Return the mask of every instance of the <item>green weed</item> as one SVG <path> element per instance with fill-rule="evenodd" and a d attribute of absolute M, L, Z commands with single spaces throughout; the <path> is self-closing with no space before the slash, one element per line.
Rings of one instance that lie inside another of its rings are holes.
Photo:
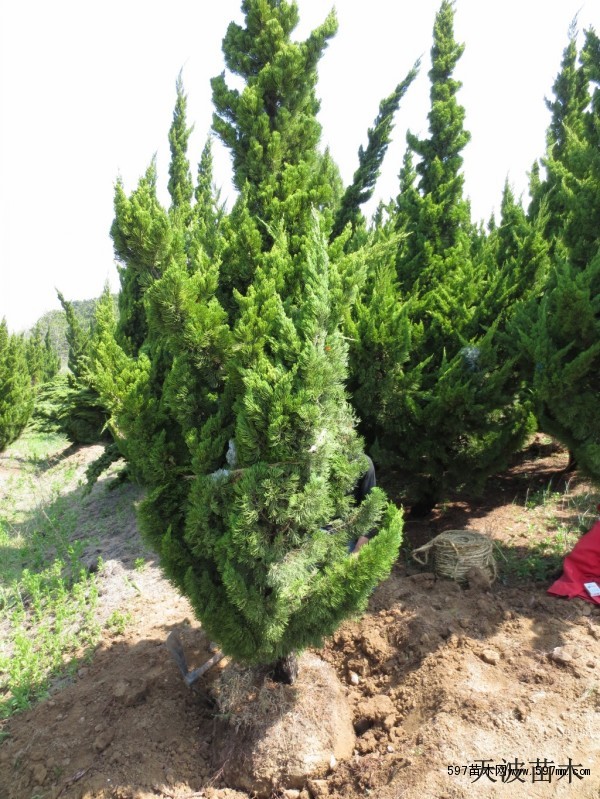
<path fill-rule="evenodd" d="M 116 610 L 106 619 L 105 627 L 113 633 L 113 635 L 123 635 L 127 626 L 131 621 L 132 617 L 130 613 Z"/>
<path fill-rule="evenodd" d="M 573 517 L 573 522 L 576 529 L 583 533 L 588 531 L 597 519 L 599 515 L 598 505 L 600 501 L 600 493 L 589 490 L 581 494 L 576 494 L 569 497 L 567 504 L 567 510 Z M 567 491 L 571 484 L 567 484 Z"/>
<path fill-rule="evenodd" d="M 552 481 L 550 480 L 547 486 L 542 487 L 532 491 L 529 487 L 527 490 L 524 504 L 527 509 L 531 510 L 540 506 L 544 506 L 559 501 L 562 497 L 561 493 L 552 489 Z"/>

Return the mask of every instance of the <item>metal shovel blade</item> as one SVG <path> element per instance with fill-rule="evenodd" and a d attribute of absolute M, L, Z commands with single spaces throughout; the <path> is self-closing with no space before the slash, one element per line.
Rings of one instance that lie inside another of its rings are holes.
<path fill-rule="evenodd" d="M 217 664 L 224 656 L 222 652 L 217 652 L 205 663 L 200 667 L 190 672 L 188 668 L 181 642 L 177 634 L 173 630 L 167 638 L 166 645 L 172 657 L 175 661 L 188 687 L 190 687 L 207 671 L 213 666 Z"/>

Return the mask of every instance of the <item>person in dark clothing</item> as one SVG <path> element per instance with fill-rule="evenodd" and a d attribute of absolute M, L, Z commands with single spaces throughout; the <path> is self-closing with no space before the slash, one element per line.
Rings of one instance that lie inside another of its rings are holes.
<path fill-rule="evenodd" d="M 370 492 L 376 485 L 376 479 L 375 468 L 373 462 L 369 456 L 365 456 L 368 461 L 368 469 L 360 478 L 353 489 L 352 494 L 357 505 L 361 504 Z M 359 538 L 348 542 L 348 553 L 352 555 L 357 554 L 362 547 L 377 533 L 375 528 L 366 535 L 359 536 Z M 323 529 L 331 533 L 334 527 L 329 523 Z"/>
<path fill-rule="evenodd" d="M 374 464 L 370 457 L 366 455 L 369 465 L 367 472 L 361 476 L 354 489 L 353 493 L 355 501 L 359 505 L 363 502 L 366 497 L 376 485 L 376 476 Z M 362 547 L 374 536 L 377 530 L 371 530 L 367 536 L 361 536 L 355 541 L 350 543 L 349 548 L 351 554 L 357 554 Z"/>

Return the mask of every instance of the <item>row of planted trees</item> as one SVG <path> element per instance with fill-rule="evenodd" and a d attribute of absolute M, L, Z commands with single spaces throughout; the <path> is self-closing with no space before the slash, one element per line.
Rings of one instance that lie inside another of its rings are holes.
<path fill-rule="evenodd" d="M 60 367 L 60 360 L 47 332 L 45 338 L 40 328 L 36 326 L 29 337 L 9 333 L 5 320 L 0 321 L 0 452 L 17 439 L 28 423 L 34 408 L 35 399 L 41 387 L 56 375 Z"/>
<path fill-rule="evenodd" d="M 364 446 L 378 462 L 400 470 L 405 501 L 414 513 L 425 511 L 455 488 L 481 486 L 486 477 L 502 468 L 537 424 L 566 444 L 581 467 L 600 478 L 598 393 L 600 341 L 598 212 L 600 208 L 600 49 L 595 31 L 588 30 L 580 52 L 573 31 L 554 90 L 546 155 L 532 173 L 532 204 L 527 214 L 506 185 L 500 219 L 484 229 L 473 224 L 463 190 L 462 151 L 469 139 L 453 73 L 463 49 L 453 38 L 453 4 L 443 1 L 434 25 L 428 138 L 409 135 L 398 194 L 368 225 L 360 208 L 370 198 L 387 148 L 395 114 L 418 69 L 418 63 L 381 104 L 351 185 L 345 188 L 329 152 L 321 152 L 316 87 L 318 61 L 337 27 L 334 13 L 302 43 L 291 40 L 299 16 L 296 4 L 273 0 L 244 0 L 245 27 L 231 23 L 223 43 L 226 67 L 243 81 L 243 89 L 230 88 L 225 73 L 213 80 L 214 131 L 231 151 L 238 198 L 228 214 L 214 192 L 210 144 L 206 145 L 193 180 L 187 153 L 186 97 L 180 79 L 170 134 L 169 208 L 159 203 L 154 162 L 129 196 L 118 182 L 112 232 L 121 278 L 118 319 L 108 292 L 102 299 L 79 378 L 107 412 L 113 447 L 148 490 L 139 512 L 143 531 L 160 555 L 166 573 L 191 600 L 208 634 L 229 654 L 246 662 L 272 662 L 332 631 L 343 617 L 364 607 L 374 585 L 390 570 L 402 538 L 400 514 L 379 489 L 357 506 L 351 490 L 365 468 Z M 353 541 L 376 529 L 370 543 L 349 557 Z"/>

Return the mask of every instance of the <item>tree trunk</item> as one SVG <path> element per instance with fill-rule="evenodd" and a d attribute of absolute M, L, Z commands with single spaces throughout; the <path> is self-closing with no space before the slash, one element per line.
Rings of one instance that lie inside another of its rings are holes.
<path fill-rule="evenodd" d="M 271 674 L 273 680 L 276 682 L 292 685 L 295 681 L 298 674 L 298 660 L 295 653 L 291 651 L 288 655 L 277 660 L 274 665 Z"/>

